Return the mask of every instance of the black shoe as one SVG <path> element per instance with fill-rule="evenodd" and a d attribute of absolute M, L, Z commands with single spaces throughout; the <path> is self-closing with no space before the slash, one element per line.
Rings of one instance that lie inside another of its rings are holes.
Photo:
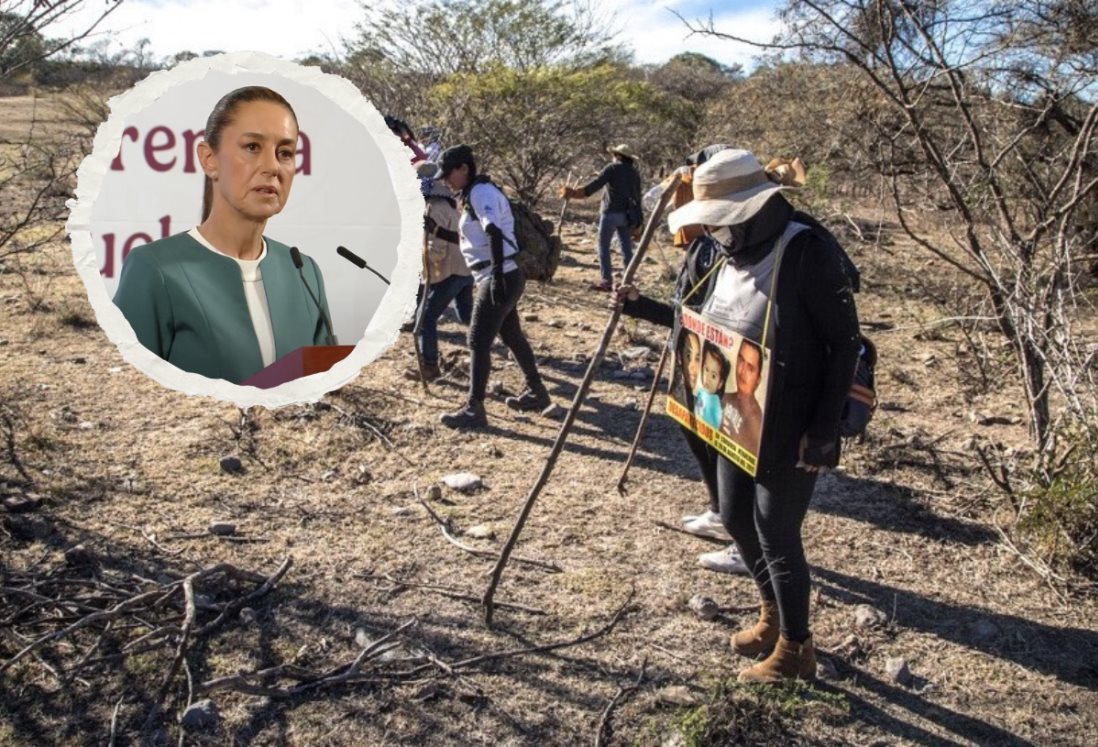
<path fill-rule="evenodd" d="M 505 399 L 505 404 L 512 409 L 520 411 L 541 411 L 547 408 L 551 402 L 550 396 L 544 386 L 540 386 L 536 388 L 527 388 L 523 393 L 516 397 L 509 397 Z"/>
<path fill-rule="evenodd" d="M 480 428 L 487 426 L 487 420 L 483 404 L 475 400 L 471 400 L 460 409 L 444 414 L 440 418 L 440 422 L 447 427 L 458 429 Z"/>

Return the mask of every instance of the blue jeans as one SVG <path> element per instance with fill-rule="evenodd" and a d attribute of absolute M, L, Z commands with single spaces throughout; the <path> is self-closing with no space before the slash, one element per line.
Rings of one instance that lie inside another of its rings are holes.
<path fill-rule="evenodd" d="M 598 236 L 599 264 L 603 282 L 610 283 L 612 280 L 612 267 L 610 251 L 610 246 L 613 234 L 616 230 L 626 268 L 632 259 L 631 233 L 625 212 L 608 212 L 601 214 L 599 223 Z"/>
<path fill-rule="evenodd" d="M 473 303 L 472 289 L 474 284 L 471 276 L 452 275 L 447 278 L 431 285 L 428 289 L 426 303 L 419 335 L 421 351 L 425 365 L 438 366 L 438 344 L 437 321 L 452 301 L 456 301 L 457 316 L 460 322 L 467 325 L 471 318 Z"/>

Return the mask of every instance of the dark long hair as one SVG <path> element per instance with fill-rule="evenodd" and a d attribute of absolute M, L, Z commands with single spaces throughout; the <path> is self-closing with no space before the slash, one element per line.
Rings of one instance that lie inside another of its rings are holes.
<path fill-rule="evenodd" d="M 208 117 L 204 132 L 204 139 L 215 152 L 219 149 L 223 129 L 233 121 L 233 115 L 239 105 L 259 101 L 267 101 L 279 104 L 287 109 L 297 125 L 296 115 L 291 105 L 280 94 L 269 88 L 261 86 L 248 86 L 231 91 L 219 100 Z M 204 222 L 208 217 L 212 208 L 213 194 L 212 180 L 207 175 L 204 180 L 202 211 L 201 221 Z"/>

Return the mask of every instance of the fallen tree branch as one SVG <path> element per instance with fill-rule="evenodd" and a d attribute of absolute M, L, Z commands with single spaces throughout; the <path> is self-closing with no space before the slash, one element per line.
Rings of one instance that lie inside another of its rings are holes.
<path fill-rule="evenodd" d="M 646 675 L 647 659 L 642 660 L 640 672 L 634 684 L 620 687 L 603 711 L 595 733 L 594 747 L 603 747 L 612 736 L 611 719 L 614 708 L 627 696 L 630 695 L 641 687 Z"/>

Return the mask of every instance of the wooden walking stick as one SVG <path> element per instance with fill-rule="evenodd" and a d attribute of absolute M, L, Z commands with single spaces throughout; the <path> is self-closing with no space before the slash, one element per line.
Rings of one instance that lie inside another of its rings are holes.
<path fill-rule="evenodd" d="M 430 275 L 428 233 L 424 225 L 422 250 L 423 288 L 416 314 L 416 319 L 413 329 L 413 339 L 420 379 L 425 394 L 429 393 L 425 372 L 423 358 L 419 340 L 419 336 L 425 313 L 430 285 Z M 429 205 L 425 210 L 424 214 L 425 224 L 429 209 Z"/>
<path fill-rule="evenodd" d="M 561 210 L 560 215 L 556 229 L 556 234 L 560 236 L 565 215 L 571 198 L 567 196 L 564 199 Z M 572 171 L 570 171 L 564 185 L 569 188 L 572 180 Z"/>
<path fill-rule="evenodd" d="M 625 485 L 628 473 L 635 458 L 636 453 L 643 435 L 658 388 L 668 355 L 668 351 L 671 340 L 670 335 L 663 348 L 648 396 L 646 404 L 643 410 L 639 424 L 626 461 L 617 484 L 618 493 L 625 495 L 626 491 Z"/>
<path fill-rule="evenodd" d="M 509 557 L 540 493 L 550 476 L 576 417 L 603 359 L 622 312 L 620 305 L 616 305 L 611 314 L 597 349 L 580 384 L 568 413 L 565 417 L 542 471 L 530 491 L 507 541 L 501 551 L 482 601 L 485 608 L 485 622 L 490 628 L 494 611 L 493 597 Z M 638 247 L 622 279 L 622 284 L 629 284 L 634 276 L 659 225 L 661 215 L 679 183 L 677 175 L 668 188 L 664 191 L 656 208 L 650 217 Z"/>

